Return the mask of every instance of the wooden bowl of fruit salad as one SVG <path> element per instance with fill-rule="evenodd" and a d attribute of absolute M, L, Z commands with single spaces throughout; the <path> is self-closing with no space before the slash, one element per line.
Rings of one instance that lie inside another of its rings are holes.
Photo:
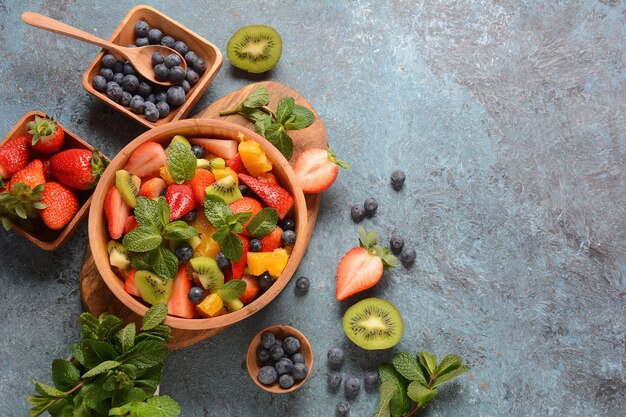
<path fill-rule="evenodd" d="M 95 264 L 104 281 L 116 297 L 136 314 L 143 315 L 151 304 L 167 304 L 169 313 L 166 324 L 181 330 L 205 330 L 229 326 L 249 316 L 264 307 L 284 288 L 295 271 L 306 250 L 306 239 L 298 239 L 298 235 L 304 236 L 307 228 L 307 214 L 304 196 L 289 163 L 273 145 L 255 133 L 238 125 L 218 120 L 182 120 L 158 127 L 143 134 L 127 145 L 111 162 L 95 190 L 89 220 L 89 241 Z"/>

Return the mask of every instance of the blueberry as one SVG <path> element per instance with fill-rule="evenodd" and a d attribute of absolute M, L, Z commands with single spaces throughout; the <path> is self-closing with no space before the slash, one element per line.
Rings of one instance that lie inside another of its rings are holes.
<path fill-rule="evenodd" d="M 123 85 L 125 90 L 129 92 L 135 92 L 139 86 L 139 82 L 138 78 L 134 75 L 130 74 L 123 77 Z"/>
<path fill-rule="evenodd" d="M 191 259 L 193 255 L 193 248 L 187 243 L 182 243 L 175 248 L 175 253 L 177 257 L 180 261 L 185 262 Z"/>
<path fill-rule="evenodd" d="M 197 287 L 191 287 L 188 293 L 188 298 L 196 305 L 201 303 L 204 299 L 206 295 L 205 291 L 203 288 Z"/>
<path fill-rule="evenodd" d="M 270 359 L 269 350 L 261 346 L 260 345 L 258 349 L 257 347 L 257 358 L 262 362 L 266 362 Z"/>
<path fill-rule="evenodd" d="M 366 391 L 370 392 L 375 390 L 379 382 L 378 372 L 374 371 L 369 371 L 365 373 L 364 378 L 364 383 Z"/>
<path fill-rule="evenodd" d="M 167 193 L 167 188 L 163 189 L 160 193 L 160 197 L 161 196 L 165 197 Z"/>
<path fill-rule="evenodd" d="M 300 277 L 296 280 L 295 284 L 295 288 L 294 290 L 296 295 L 305 295 L 308 291 L 310 286 L 310 282 L 308 278 L 304 277 Z"/>
<path fill-rule="evenodd" d="M 350 377 L 345 380 L 344 385 L 344 391 L 346 396 L 350 398 L 355 397 L 358 393 L 360 389 L 361 384 L 359 379 L 355 377 Z"/>
<path fill-rule="evenodd" d="M 123 73 L 124 63 L 123 61 L 117 60 L 115 65 L 113 69 L 114 73 Z"/>
<path fill-rule="evenodd" d="M 231 267 L 231 263 L 229 259 L 221 252 L 218 252 L 215 258 L 218 266 L 221 270 L 229 270 Z"/>
<path fill-rule="evenodd" d="M 288 389 L 292 387 L 293 386 L 295 382 L 293 377 L 289 374 L 285 374 L 280 376 L 279 381 L 279 385 L 284 389 Z"/>
<path fill-rule="evenodd" d="M 330 367 L 335 369 L 340 368 L 343 363 L 345 356 L 344 350 L 340 347 L 333 347 L 328 351 L 327 356 L 327 360 Z"/>
<path fill-rule="evenodd" d="M 160 43 L 163 37 L 163 32 L 158 29 L 154 28 L 149 31 L 147 36 L 149 43 L 154 45 Z"/>
<path fill-rule="evenodd" d="M 151 58 L 152 65 L 153 67 L 164 62 L 164 58 L 163 54 L 159 52 L 154 52 Z"/>
<path fill-rule="evenodd" d="M 184 215 L 182 219 L 186 222 L 189 223 L 190 223 L 196 220 L 197 216 L 197 213 L 195 209 L 193 209 Z M 157 103 L 157 107 L 158 109 L 158 105 Z"/>
<path fill-rule="evenodd" d="M 145 106 L 144 109 L 144 116 L 148 121 L 152 122 L 156 122 L 159 118 L 159 112 L 156 106 Z M 145 104 L 149 103 L 150 102 L 145 102 Z"/>
<path fill-rule="evenodd" d="M 390 178 L 391 180 L 391 185 L 394 190 L 398 191 L 402 188 L 404 183 L 406 179 L 406 175 L 403 171 L 399 170 L 394 170 L 396 171 L 393 171 Z"/>
<path fill-rule="evenodd" d="M 139 47 L 148 46 L 150 43 L 147 37 L 138 37 L 140 38 L 136 38 L 135 43 L 136 46 Z"/>
<path fill-rule="evenodd" d="M 140 82 L 137 90 L 140 95 L 145 97 L 149 95 L 152 91 L 152 89 L 151 85 L 146 82 Z"/>
<path fill-rule="evenodd" d="M 123 96 L 123 90 L 119 85 L 115 84 L 107 88 L 106 95 L 112 100 L 116 102 L 120 102 L 122 100 Z"/>
<path fill-rule="evenodd" d="M 115 67 L 117 60 L 112 54 L 106 54 L 102 57 L 101 62 L 103 67 L 112 69 Z"/>
<path fill-rule="evenodd" d="M 132 65 L 128 63 L 125 63 L 124 66 L 123 71 L 122 71 L 124 75 L 136 75 L 136 72 Z"/>
<path fill-rule="evenodd" d="M 363 206 L 365 211 L 365 213 L 368 217 L 372 217 L 376 212 L 378 207 L 378 205 L 377 201 L 373 198 L 370 198 L 366 199 Z"/>
<path fill-rule="evenodd" d="M 301 347 L 299 340 L 295 337 L 289 336 L 283 341 L 283 348 L 286 354 L 291 355 L 292 355 L 300 351 L 300 347 Z"/>
<path fill-rule="evenodd" d="M 193 51 L 188 51 L 185 55 L 184 53 L 184 58 L 188 65 L 189 66 L 191 66 L 198 58 L 197 54 Z"/>
<path fill-rule="evenodd" d="M 289 230 L 294 231 L 295 229 L 295 223 L 293 219 L 284 219 L 281 226 L 283 230 Z"/>
<path fill-rule="evenodd" d="M 341 384 L 342 380 L 342 376 L 339 372 L 331 371 L 327 376 L 327 385 L 328 387 L 331 392 L 336 392 Z"/>
<path fill-rule="evenodd" d="M 296 233 L 292 230 L 287 230 L 282 233 L 281 238 L 282 244 L 285 246 L 290 246 L 294 244 L 296 240 Z"/>
<path fill-rule="evenodd" d="M 206 63 L 203 59 L 199 58 L 193 63 L 193 65 L 192 66 L 194 71 L 195 71 L 200 75 L 204 73 L 206 69 Z"/>
<path fill-rule="evenodd" d="M 112 81 L 114 76 L 113 70 L 109 68 L 101 68 L 100 73 L 99 71 L 100 76 L 104 77 L 106 81 Z"/>
<path fill-rule="evenodd" d="M 262 249 L 262 244 L 260 240 L 255 238 L 256 239 L 251 239 L 249 243 L 249 251 L 254 252 L 260 252 Z"/>
<path fill-rule="evenodd" d="M 173 86 L 168 88 L 167 93 L 167 101 L 170 106 L 175 107 L 179 107 L 185 100 L 185 93 L 182 87 L 178 86 Z"/>
<path fill-rule="evenodd" d="M 133 113 L 138 114 L 142 114 L 144 110 L 144 101 L 142 97 L 140 96 L 135 96 L 131 99 L 130 104 L 130 108 Z"/>
<path fill-rule="evenodd" d="M 129 107 L 131 99 L 132 99 L 132 94 L 126 91 L 123 91 L 123 95 L 121 100 L 120 103 L 121 104 L 126 107 Z"/>
<path fill-rule="evenodd" d="M 276 340 L 275 336 L 273 333 L 269 332 L 264 332 L 261 336 L 261 344 L 264 348 L 269 349 L 275 344 Z"/>
<path fill-rule="evenodd" d="M 180 85 L 185 93 L 185 94 L 189 92 L 191 88 L 191 86 L 187 80 L 183 80 L 180 84 Z"/>
<path fill-rule="evenodd" d="M 156 95 L 156 101 L 159 102 L 166 102 L 167 100 L 167 93 L 164 91 L 159 91 Z"/>
<path fill-rule="evenodd" d="M 202 146 L 194 145 L 191 149 L 197 159 L 203 158 L 205 155 L 205 151 L 203 147 Z"/>
<path fill-rule="evenodd" d="M 280 360 L 283 356 L 284 354 L 284 350 L 281 345 L 275 344 L 269 349 L 271 359 L 272 359 L 276 361 Z"/>
<path fill-rule="evenodd" d="M 280 375 L 286 374 L 291 372 L 293 367 L 293 363 L 290 359 L 286 358 L 281 358 L 275 365 L 277 372 Z"/>
<path fill-rule="evenodd" d="M 262 384 L 267 385 L 272 385 L 276 380 L 278 376 L 276 370 L 273 366 L 265 366 L 260 368 L 257 376 L 258 381 Z"/>
<path fill-rule="evenodd" d="M 337 404 L 336 409 L 336 416 L 341 417 L 349 416 L 348 415 L 350 411 L 350 406 L 348 402 L 344 400 L 342 400 Z"/>
<path fill-rule="evenodd" d="M 393 234 L 390 239 L 390 248 L 392 252 L 396 255 L 397 255 L 401 252 L 404 245 L 404 239 L 400 236 L 396 234 Z"/>
<path fill-rule="evenodd" d="M 296 353 L 292 356 L 292 360 L 294 364 L 305 364 L 305 359 L 303 354 L 299 352 L 297 353 Z"/>
<path fill-rule="evenodd" d="M 154 68 L 155 79 L 159 81 L 164 81 L 168 80 L 169 76 L 169 69 L 163 64 L 157 64 Z"/>
<path fill-rule="evenodd" d="M 294 379 L 298 381 L 305 379 L 308 372 L 307 368 L 304 363 L 294 363 L 291 373 Z"/>
<path fill-rule="evenodd" d="M 123 83 L 124 77 L 125 77 L 123 73 L 114 73 L 113 79 L 112 81 L 116 82 L 118 85 L 123 86 L 124 82 Z"/>
<path fill-rule="evenodd" d="M 362 221 L 364 217 L 365 213 L 363 206 L 359 205 L 353 205 L 351 208 L 351 214 L 352 220 L 356 223 L 358 223 Z"/>
<path fill-rule="evenodd" d="M 159 118 L 163 118 L 168 116 L 170 112 L 170 108 L 166 101 L 161 101 L 157 101 L 156 107 L 159 112 Z M 158 100 L 158 96 L 157 95 L 157 100 Z"/>
<path fill-rule="evenodd" d="M 157 104 L 156 95 L 152 93 L 145 97 L 145 101 L 147 102 L 151 102 L 153 104 Z"/>
<path fill-rule="evenodd" d="M 103 92 L 106 90 L 107 85 L 107 81 L 104 77 L 100 75 L 96 75 L 93 79 L 92 81 L 92 85 L 96 91 Z"/>
<path fill-rule="evenodd" d="M 416 258 L 416 254 L 415 250 L 411 247 L 405 247 L 402 251 L 400 258 L 401 262 L 405 265 L 409 265 L 413 263 L 414 262 Z"/>
<path fill-rule="evenodd" d="M 119 84 L 113 81 L 108 81 L 107 84 L 106 88 L 107 90 L 113 88 L 115 86 L 119 87 Z"/>
<path fill-rule="evenodd" d="M 176 54 L 173 53 L 164 58 L 164 64 L 167 68 L 171 68 L 175 66 L 180 66 L 181 62 L 181 61 L 180 57 Z"/>
<path fill-rule="evenodd" d="M 143 20 L 139 20 L 135 25 L 135 35 L 139 37 L 146 37 L 150 29 L 148 23 Z"/>
<path fill-rule="evenodd" d="M 241 183 L 238 187 L 243 197 L 249 195 L 250 189 L 246 185 L 242 184 Z"/>
<path fill-rule="evenodd" d="M 161 40 L 161 44 L 164 46 L 171 48 L 173 48 L 175 41 L 176 40 L 172 37 L 168 35 L 165 35 Z"/>
<path fill-rule="evenodd" d="M 195 85 L 199 80 L 200 77 L 199 76 L 193 69 L 188 69 L 185 78 L 189 83 L 191 87 L 192 86 Z"/>
<path fill-rule="evenodd" d="M 173 46 L 174 51 L 175 50 L 183 56 L 185 56 L 189 50 L 188 46 L 182 41 L 176 41 Z"/>
<path fill-rule="evenodd" d="M 264 273 L 264 274 L 258 277 L 258 283 L 259 287 L 262 291 L 266 291 L 272 286 L 274 281 L 269 273 Z"/>
<path fill-rule="evenodd" d="M 175 66 L 169 69 L 168 80 L 172 83 L 179 83 L 183 80 L 185 79 L 185 70 L 180 66 Z"/>

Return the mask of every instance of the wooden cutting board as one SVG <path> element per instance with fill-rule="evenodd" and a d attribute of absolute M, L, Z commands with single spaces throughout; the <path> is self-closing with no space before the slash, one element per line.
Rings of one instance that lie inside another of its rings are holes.
<path fill-rule="evenodd" d="M 220 119 L 241 125 L 254 131 L 254 124 L 242 116 L 238 115 L 220 116 L 219 112 L 224 109 L 235 107 L 248 95 L 259 86 L 265 86 L 269 92 L 271 97 L 270 108 L 275 108 L 279 99 L 286 96 L 294 97 L 296 103 L 309 108 L 315 115 L 315 122 L 306 129 L 288 132 L 294 141 L 294 149 L 293 156 L 290 161 L 292 165 L 300 154 L 307 149 L 313 147 L 326 148 L 327 140 L 324 126 L 316 111 L 306 99 L 296 91 L 285 85 L 271 81 L 251 84 L 224 97 L 213 103 L 192 117 L 201 118 Z M 83 258 L 83 263 L 80 276 L 81 297 L 86 310 L 96 316 L 104 312 L 114 313 L 126 322 L 133 321 L 140 325 L 141 317 L 134 313 L 115 298 L 100 276 L 93 259 L 88 245 Z M 172 339 L 169 343 L 170 349 L 178 349 L 192 345 L 222 332 L 226 327 L 202 331 L 172 330 Z M 307 245 L 313 230 L 321 199 L 321 194 L 316 195 L 305 195 L 308 214 L 308 227 L 306 235 L 297 237 L 306 239 Z"/>

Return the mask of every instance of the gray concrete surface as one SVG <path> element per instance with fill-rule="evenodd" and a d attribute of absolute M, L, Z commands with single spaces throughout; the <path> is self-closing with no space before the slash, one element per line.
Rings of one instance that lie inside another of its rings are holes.
<path fill-rule="evenodd" d="M 396 229 L 417 249 L 417 261 L 411 269 L 397 268 L 366 294 L 387 298 L 398 306 L 405 319 L 406 333 L 397 350 L 430 350 L 440 355 L 456 352 L 473 367 L 472 373 L 444 388 L 424 416 L 622 416 L 626 407 L 625 335 L 626 249 L 626 131 L 625 4 L 619 1 L 480 1 L 476 2 L 416 1 L 289 2 L 285 1 L 174 1 L 149 3 L 224 48 L 229 37 L 238 27 L 255 23 L 273 24 L 284 37 L 284 53 L 277 68 L 265 76 L 243 77 L 226 62 L 198 108 L 252 81 L 266 78 L 293 86 L 311 101 L 325 122 L 330 143 L 352 166 L 324 196 L 316 231 L 297 274 L 309 276 L 313 285 L 307 297 L 295 298 L 292 284 L 265 310 L 219 336 L 169 356 L 161 390 L 180 401 L 184 416 L 331 416 L 342 395 L 327 393 L 325 354 L 336 343 L 346 347 L 350 356 L 343 374 L 359 376 L 393 352 L 365 352 L 350 344 L 341 332 L 340 316 L 353 301 L 340 303 L 334 300 L 334 272 L 339 259 L 356 241 L 357 228 L 349 219 L 349 206 L 373 195 L 380 201 L 379 215 L 363 224 L 386 237 Z M 25 10 L 41 12 L 106 37 L 134 4 L 128 2 L 0 0 L 0 132 L 5 132 L 28 110 L 43 109 L 111 156 L 144 129 L 89 96 L 81 87 L 80 76 L 98 50 L 21 24 L 18 16 Z M 31 378 L 47 380 L 52 359 L 68 355 L 70 344 L 78 337 L 77 316 L 82 311 L 78 286 L 79 265 L 87 240 L 85 223 L 67 245 L 55 253 L 44 253 L 17 235 L 0 233 L 0 299 L 3 313 L 0 322 L 0 416 L 25 416 Z M 315 374 L 301 391 L 285 396 L 271 396 L 257 389 L 241 366 L 248 341 L 260 328 L 273 323 L 293 324 L 310 337 L 316 354 Z M 363 392 L 351 403 L 353 416 L 373 415 L 378 396 Z M 407 170 L 407 187 L 398 194 L 388 186 L 388 176 L 395 167 Z"/>

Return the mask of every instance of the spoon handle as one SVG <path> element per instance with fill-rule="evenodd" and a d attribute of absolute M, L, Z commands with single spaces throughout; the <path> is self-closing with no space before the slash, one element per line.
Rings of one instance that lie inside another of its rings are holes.
<path fill-rule="evenodd" d="M 120 51 L 120 46 L 107 41 L 91 34 L 59 21 L 37 13 L 29 12 L 24 12 L 21 17 L 24 22 L 30 25 L 52 32 L 68 36 L 75 39 L 99 46 L 103 48 L 118 51 Z"/>

